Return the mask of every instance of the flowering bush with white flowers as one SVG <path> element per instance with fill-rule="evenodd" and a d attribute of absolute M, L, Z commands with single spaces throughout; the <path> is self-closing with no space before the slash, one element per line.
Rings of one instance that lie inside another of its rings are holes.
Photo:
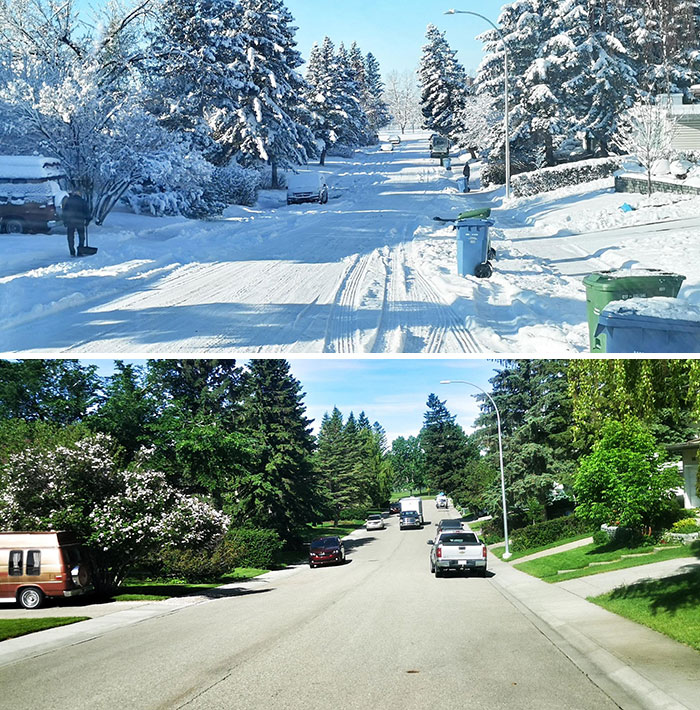
<path fill-rule="evenodd" d="M 93 558 L 96 585 L 103 591 L 108 591 L 119 585 L 131 567 L 164 547 L 188 548 L 215 545 L 230 525 L 228 517 L 207 504 L 172 487 L 163 473 L 145 468 L 148 451 L 141 454 L 133 470 L 122 470 L 116 463 L 114 442 L 106 435 L 95 435 L 70 447 L 58 447 L 52 450 L 30 449 L 11 457 L 0 476 L 0 527 L 10 530 L 67 530 L 75 533 L 88 547 Z"/>

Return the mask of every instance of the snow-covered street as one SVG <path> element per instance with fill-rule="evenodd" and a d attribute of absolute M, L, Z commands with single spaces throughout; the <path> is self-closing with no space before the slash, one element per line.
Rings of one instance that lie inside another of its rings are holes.
<path fill-rule="evenodd" d="M 664 197 L 653 207 L 642 196 L 614 194 L 610 180 L 528 198 L 513 199 L 503 206 L 503 189 L 459 195 L 454 184 L 463 162 L 459 161 L 452 177 L 428 157 L 427 134 L 415 134 L 390 154 L 370 148 L 351 159 L 331 158 L 325 169 L 332 194 L 328 205 L 286 206 L 284 192 L 263 192 L 256 208 L 231 207 L 224 219 L 211 221 L 136 216 L 122 211 L 110 214 L 104 226 L 91 229 L 90 240 L 100 251 L 95 257 L 71 259 L 60 227 L 51 235 L 2 235 L 5 256 L 0 271 L 0 350 L 7 353 L 212 353 L 219 352 L 400 353 L 517 353 L 547 356 L 585 352 L 588 346 L 583 276 L 597 269 L 638 265 L 676 271 L 688 277 L 680 297 L 700 305 L 700 217 L 700 198 Z M 496 226 L 492 231 L 498 257 L 491 280 L 457 276 L 455 230 L 433 220 L 433 216 L 453 217 L 464 208 L 493 206 Z M 639 208 L 626 215 L 618 210 L 623 201 Z M 653 223 L 672 218 L 680 221 L 631 227 L 633 223 Z"/>

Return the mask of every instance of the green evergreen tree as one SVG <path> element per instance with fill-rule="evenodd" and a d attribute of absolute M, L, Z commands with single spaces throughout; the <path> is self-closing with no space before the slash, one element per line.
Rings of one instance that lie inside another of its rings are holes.
<path fill-rule="evenodd" d="M 235 501 L 231 509 L 235 519 L 244 523 L 276 530 L 282 539 L 289 541 L 296 539 L 298 529 L 315 517 L 321 502 L 318 482 L 313 465 L 314 440 L 310 427 L 312 420 L 307 419 L 301 384 L 291 375 L 289 363 L 281 359 L 251 360 L 245 379 L 246 396 L 243 415 L 243 424 L 253 443 L 254 459 L 250 470 L 236 480 Z"/>
<path fill-rule="evenodd" d="M 425 455 L 425 466 L 427 481 L 433 490 L 443 490 L 449 493 L 458 488 L 461 484 L 467 462 L 478 457 L 478 451 L 460 426 L 455 422 L 455 418 L 435 394 L 430 394 L 427 403 L 428 409 L 424 415 L 424 423 L 420 433 L 420 442 Z"/>

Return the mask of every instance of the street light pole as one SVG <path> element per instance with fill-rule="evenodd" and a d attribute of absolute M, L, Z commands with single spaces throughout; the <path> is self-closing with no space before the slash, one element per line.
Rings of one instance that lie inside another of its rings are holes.
<path fill-rule="evenodd" d="M 476 16 L 484 20 L 494 28 L 498 34 L 502 42 L 504 54 L 504 80 L 505 102 L 504 109 L 505 117 L 504 121 L 505 125 L 505 159 L 506 199 L 509 199 L 511 194 L 511 172 L 510 149 L 509 108 L 509 84 L 508 61 L 508 52 L 504 36 L 501 30 L 488 18 L 476 12 L 451 9 L 443 13 L 447 15 L 464 14 Z"/>
<path fill-rule="evenodd" d="M 505 544 L 505 551 L 502 559 L 509 559 L 511 555 L 509 548 L 509 541 L 506 500 L 502 440 L 500 413 L 496 404 L 491 395 L 482 388 L 474 383 L 462 380 L 444 380 L 439 383 L 444 385 L 455 384 L 463 384 L 472 386 L 481 391 L 490 401 L 496 413 L 497 419 L 499 451 L 501 482 L 504 532 Z"/>

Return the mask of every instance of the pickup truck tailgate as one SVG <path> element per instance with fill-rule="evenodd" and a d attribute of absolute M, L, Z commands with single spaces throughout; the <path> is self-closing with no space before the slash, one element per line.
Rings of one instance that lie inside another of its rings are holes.
<path fill-rule="evenodd" d="M 454 532 L 452 533 L 443 533 L 437 542 L 436 557 L 436 564 L 441 567 L 486 567 L 486 547 L 473 532 Z"/>

